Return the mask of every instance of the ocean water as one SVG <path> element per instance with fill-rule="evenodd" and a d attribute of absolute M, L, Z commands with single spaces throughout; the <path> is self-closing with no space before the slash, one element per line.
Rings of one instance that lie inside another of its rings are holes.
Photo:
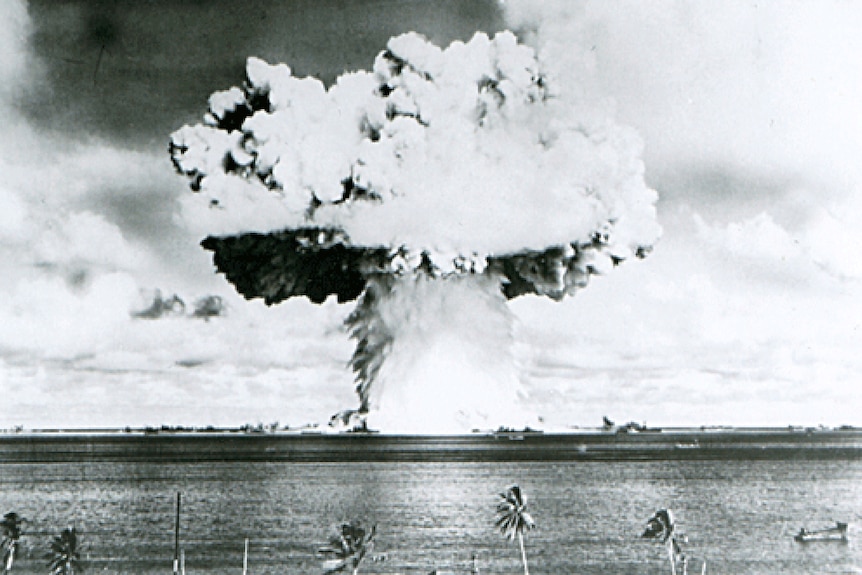
<path fill-rule="evenodd" d="M 242 573 L 244 539 L 249 538 L 249 575 L 322 573 L 316 549 L 326 541 L 331 528 L 342 520 L 358 518 L 377 525 L 375 560 L 363 563 L 361 573 L 430 573 L 434 568 L 469 574 L 472 554 L 477 554 L 482 574 L 522 573 L 518 547 L 502 538 L 493 528 L 496 494 L 515 481 L 525 490 L 538 528 L 528 534 L 526 544 L 531 574 L 665 574 L 670 571 L 662 545 L 638 538 L 649 516 L 662 506 L 674 510 L 678 529 L 688 536 L 689 573 L 700 573 L 703 559 L 710 574 L 828 574 L 862 573 L 862 533 L 853 532 L 862 522 L 862 461 L 858 459 L 511 463 L 97 463 L 0 464 L 0 513 L 14 511 L 26 517 L 23 553 L 12 573 L 47 573 L 45 556 L 52 535 L 73 524 L 81 536 L 85 573 L 169 574 L 172 568 L 176 492 L 182 493 L 180 540 L 187 574 Z M 822 528 L 837 520 L 851 523 L 851 542 L 795 543 L 792 536 L 802 527 Z"/>

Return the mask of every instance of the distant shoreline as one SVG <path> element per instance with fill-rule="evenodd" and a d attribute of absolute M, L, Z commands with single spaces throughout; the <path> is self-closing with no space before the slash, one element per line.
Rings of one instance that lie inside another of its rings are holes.
<path fill-rule="evenodd" d="M 735 459 L 818 459 L 829 458 L 862 459 L 862 429 L 784 428 L 705 428 L 701 429 L 669 429 L 634 432 L 579 430 L 563 433 L 545 433 L 533 431 L 510 431 L 484 434 L 423 436 L 368 433 L 327 434 L 315 432 L 279 431 L 275 432 L 196 430 L 173 431 L 75 430 L 53 430 L 23 431 L 0 434 L 0 463 L 124 462 L 183 463 L 230 461 L 297 462 L 400 462 L 591 461 L 706 460 Z"/>

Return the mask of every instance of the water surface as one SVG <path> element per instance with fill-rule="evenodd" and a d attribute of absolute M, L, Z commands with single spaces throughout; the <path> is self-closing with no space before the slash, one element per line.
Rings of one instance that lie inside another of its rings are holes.
<path fill-rule="evenodd" d="M 862 461 L 855 459 L 688 461 L 549 462 L 321 463 L 210 462 L 194 463 L 114 462 L 0 464 L 0 512 L 15 511 L 29 519 L 25 532 L 25 554 L 15 565 L 14 573 L 46 573 L 44 556 L 52 535 L 71 524 L 82 534 L 87 573 L 170 574 L 174 544 L 175 493 L 182 492 L 181 539 L 188 574 L 241 573 L 244 538 L 250 538 L 250 574 L 321 573 L 316 548 L 326 541 L 330 528 L 341 520 L 360 518 L 378 525 L 376 552 L 386 560 L 363 564 L 363 573 L 428 573 L 436 567 L 469 574 L 471 554 L 477 553 L 483 573 L 519 573 L 519 550 L 493 530 L 495 496 L 508 485 L 517 481 L 528 494 L 538 528 L 526 537 L 532 574 L 668 574 L 662 545 L 638 539 L 646 520 L 661 506 L 674 509 L 679 529 L 688 535 L 687 551 L 699 574 L 701 558 L 708 561 L 707 573 L 762 574 L 862 573 L 862 548 L 852 539 L 854 526 L 862 523 Z M 792 539 L 800 527 L 823 527 L 836 520 L 851 522 L 851 543 L 797 544 Z"/>

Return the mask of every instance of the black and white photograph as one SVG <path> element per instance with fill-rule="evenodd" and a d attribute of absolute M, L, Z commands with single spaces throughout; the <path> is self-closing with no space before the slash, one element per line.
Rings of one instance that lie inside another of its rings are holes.
<path fill-rule="evenodd" d="M 0 7 L 0 569 L 3 575 L 432 575 L 662 574 L 793 575 L 862 574 L 862 1 L 822 0 L 1 0 Z"/>

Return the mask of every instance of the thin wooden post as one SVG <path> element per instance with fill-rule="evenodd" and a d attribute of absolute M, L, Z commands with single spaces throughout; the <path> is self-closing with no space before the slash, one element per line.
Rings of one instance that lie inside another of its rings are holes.
<path fill-rule="evenodd" d="M 672 536 L 668 538 L 666 545 L 671 568 L 671 575 L 676 575 L 676 566 L 674 548 L 674 540 Z"/>
<path fill-rule="evenodd" d="M 177 492 L 176 505 L 175 532 L 175 544 L 173 566 L 173 575 L 180 575 L 179 546 L 179 529 L 181 498 L 180 492 Z"/>
<path fill-rule="evenodd" d="M 245 538 L 244 552 L 243 563 L 243 572 L 242 570 L 243 575 L 247 575 L 248 561 L 249 538 Z"/>

